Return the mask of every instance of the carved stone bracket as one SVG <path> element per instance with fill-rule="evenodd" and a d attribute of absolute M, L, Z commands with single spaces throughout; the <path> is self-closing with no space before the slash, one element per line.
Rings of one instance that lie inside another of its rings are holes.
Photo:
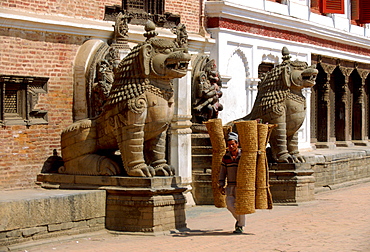
<path fill-rule="evenodd" d="M 343 83 L 342 90 L 342 97 L 341 99 L 343 103 L 347 103 L 348 93 L 349 92 L 348 87 L 349 77 L 353 71 L 354 69 L 355 68 L 339 66 L 340 71 L 341 71 L 345 78 L 345 82 Z"/>
<path fill-rule="evenodd" d="M 355 68 L 340 66 L 339 67 L 339 68 L 344 76 L 347 78 L 349 77 Z"/>
<path fill-rule="evenodd" d="M 361 86 L 359 90 L 360 95 L 359 96 L 357 101 L 355 102 L 358 104 L 363 104 L 364 102 L 365 85 L 366 79 L 370 72 L 370 71 L 362 69 L 355 68 L 360 76 L 362 81 L 361 82 Z"/>
<path fill-rule="evenodd" d="M 325 72 L 325 73 L 330 74 L 331 74 L 335 71 L 333 70 L 338 66 L 324 63 L 320 63 L 321 66 Z"/>
<path fill-rule="evenodd" d="M 334 71 L 334 69 L 338 66 L 324 63 L 320 63 L 320 64 L 327 76 L 326 77 L 326 84 L 325 82 L 322 88 L 323 98 L 322 98 L 325 103 L 329 103 L 330 101 L 329 95 L 330 85 L 330 81 L 331 75 Z"/>

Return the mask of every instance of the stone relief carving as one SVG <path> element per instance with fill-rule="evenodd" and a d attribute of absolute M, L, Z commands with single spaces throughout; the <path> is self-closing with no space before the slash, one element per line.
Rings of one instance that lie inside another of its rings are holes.
<path fill-rule="evenodd" d="M 193 117 L 192 119 L 193 123 L 201 123 L 206 121 L 210 119 L 217 118 L 219 111 L 223 111 L 223 106 L 219 103 L 219 99 L 222 95 L 221 86 L 222 86 L 222 82 L 214 60 L 209 58 L 207 55 L 201 55 L 203 54 L 197 56 L 193 67 L 192 78 L 192 111 Z"/>
<path fill-rule="evenodd" d="M 174 175 L 173 168 L 168 165 L 165 157 L 166 143 L 166 132 L 172 119 L 174 110 L 173 87 L 172 82 L 173 78 L 181 78 L 186 74 L 190 56 L 187 52 L 183 42 L 156 38 L 155 26 L 153 22 L 149 21 L 145 26 L 145 32 L 146 41 L 139 44 L 115 67 L 103 58 L 99 63 L 97 88 L 97 95 L 103 99 L 102 104 L 94 104 L 103 107 L 98 117 L 78 121 L 69 126 L 62 132 L 61 141 L 64 166 L 59 169 L 59 173 L 93 175 L 123 175 L 149 177 L 156 175 L 163 176 Z M 185 27 L 181 26 L 185 32 Z"/>
<path fill-rule="evenodd" d="M 258 86 L 258 93 L 253 107 L 251 113 L 246 116 L 234 121 L 261 119 L 264 123 L 277 124 L 277 127 L 271 132 L 270 143 L 273 159 L 278 162 L 288 163 L 305 162 L 304 158 L 299 154 L 298 147 L 298 131 L 302 124 L 305 118 L 306 103 L 305 98 L 302 94 L 302 89 L 312 87 L 315 83 L 316 77 L 319 71 L 313 66 L 308 66 L 306 62 L 298 61 L 291 61 L 288 49 L 285 46 L 282 50 L 283 57 L 283 62 L 275 67 L 269 72 L 265 76 Z M 234 128 L 236 132 L 236 127 L 232 127 Z"/>

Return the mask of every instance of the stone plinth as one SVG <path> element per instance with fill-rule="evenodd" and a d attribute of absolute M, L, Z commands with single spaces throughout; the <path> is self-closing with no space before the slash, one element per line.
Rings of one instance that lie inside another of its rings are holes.
<path fill-rule="evenodd" d="M 38 180 L 43 188 L 86 189 L 98 189 L 106 191 L 106 213 L 105 224 L 107 229 L 116 231 L 153 233 L 162 232 L 166 232 L 172 229 L 181 229 L 186 228 L 185 205 L 186 201 L 183 193 L 187 188 L 181 186 L 181 177 L 154 177 L 150 178 L 132 177 L 108 176 L 90 176 L 74 175 L 52 174 L 39 174 Z"/>
<path fill-rule="evenodd" d="M 315 181 L 314 172 L 312 168 L 310 163 L 297 163 L 293 164 L 281 163 L 273 163 L 269 165 L 270 187 L 274 204 L 275 203 L 297 203 L 307 201 L 314 200 Z"/>

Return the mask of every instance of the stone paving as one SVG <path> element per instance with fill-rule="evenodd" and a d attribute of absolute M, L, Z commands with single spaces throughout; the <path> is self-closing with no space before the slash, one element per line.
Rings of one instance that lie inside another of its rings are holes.
<path fill-rule="evenodd" d="M 213 206 L 198 206 L 187 209 L 187 226 L 190 230 L 162 235 L 120 235 L 104 231 L 69 237 L 59 237 L 52 240 L 35 242 L 11 247 L 10 251 L 46 252 L 51 251 L 103 251 L 107 252 L 126 251 L 151 251 L 155 252 L 178 251 L 184 252 L 189 251 L 255 251 L 262 252 L 267 251 L 306 252 L 315 251 L 336 252 L 359 251 L 366 252 L 370 251 L 370 181 L 348 187 L 324 191 L 315 195 L 316 200 L 293 206 L 276 206 L 271 210 L 259 210 L 255 213 L 247 216 L 247 226 L 243 235 L 232 234 L 234 221 L 227 209 L 218 209 Z"/>

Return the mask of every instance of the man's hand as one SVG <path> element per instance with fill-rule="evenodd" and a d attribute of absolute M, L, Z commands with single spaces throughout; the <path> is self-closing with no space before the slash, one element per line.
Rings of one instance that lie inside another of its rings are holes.
<path fill-rule="evenodd" d="M 219 189 L 222 195 L 225 195 L 225 188 L 223 186 L 219 186 Z"/>

